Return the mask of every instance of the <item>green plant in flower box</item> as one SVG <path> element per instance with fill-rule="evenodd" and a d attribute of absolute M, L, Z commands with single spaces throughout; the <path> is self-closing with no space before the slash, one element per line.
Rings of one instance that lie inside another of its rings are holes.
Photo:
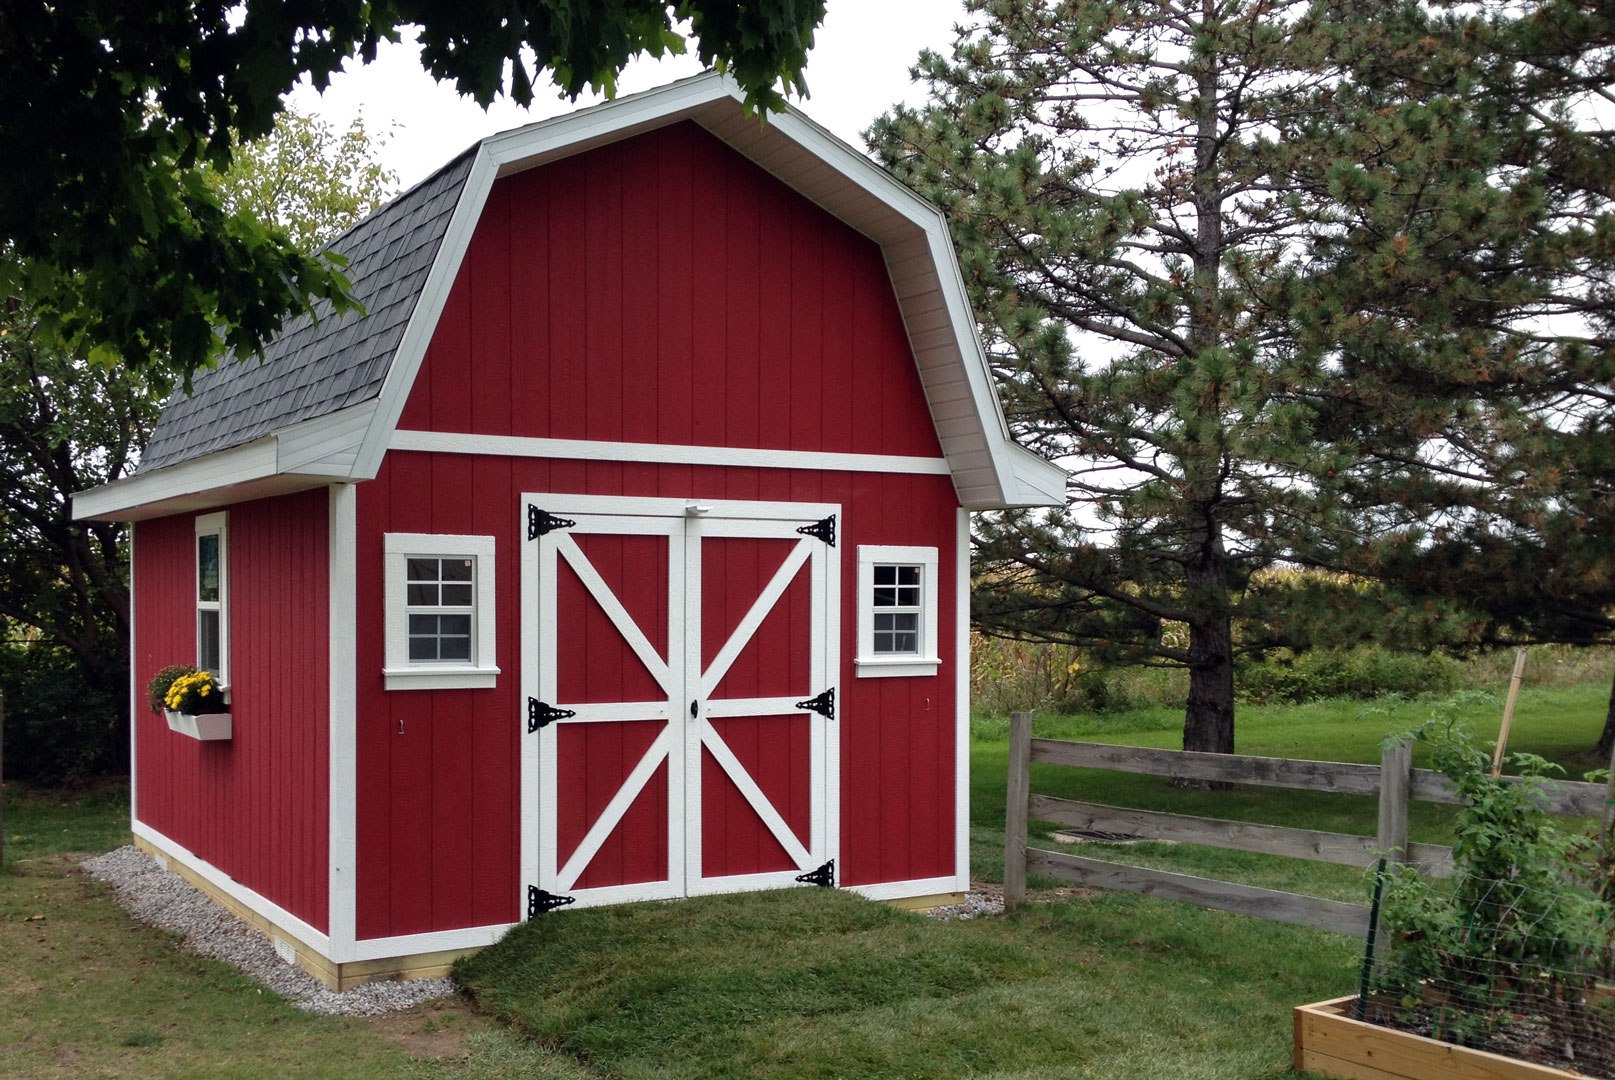
<path fill-rule="evenodd" d="M 181 664 L 164 667 L 154 674 L 146 685 L 146 702 L 152 713 L 160 716 L 168 708 L 166 701 L 169 690 L 178 679 L 187 675 L 194 674 L 197 670 L 194 666 Z"/>
<path fill-rule="evenodd" d="M 228 711 L 221 687 L 211 672 L 204 670 L 193 670 L 175 678 L 169 686 L 164 697 L 164 706 L 171 711 L 194 715 L 216 714 Z"/>

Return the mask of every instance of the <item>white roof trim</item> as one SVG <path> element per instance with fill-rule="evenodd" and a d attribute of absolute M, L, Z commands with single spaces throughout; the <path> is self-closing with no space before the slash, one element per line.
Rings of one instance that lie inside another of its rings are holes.
<path fill-rule="evenodd" d="M 1065 471 L 1016 445 L 1008 433 L 944 216 L 880 167 L 793 108 L 763 123 L 742 113 L 743 95 L 728 77 L 711 73 L 487 138 L 480 144 L 437 253 L 376 401 L 307 423 L 323 427 L 308 433 L 302 424 L 245 447 L 220 452 L 83 493 L 75 498 L 75 516 L 132 518 L 145 499 L 170 500 L 212 477 L 227 485 L 279 474 L 355 481 L 376 476 L 495 179 L 686 119 L 695 121 L 785 183 L 881 246 L 909 335 L 910 343 L 960 502 L 969 509 L 1063 504 Z"/>
<path fill-rule="evenodd" d="M 324 486 L 350 479 L 362 437 L 370 426 L 376 403 L 371 401 L 292 426 L 265 438 L 95 487 L 73 495 L 73 517 L 79 520 L 137 520 Z"/>

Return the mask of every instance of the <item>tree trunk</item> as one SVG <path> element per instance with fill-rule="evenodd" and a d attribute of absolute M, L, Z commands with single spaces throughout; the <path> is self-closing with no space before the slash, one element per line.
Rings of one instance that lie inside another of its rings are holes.
<path fill-rule="evenodd" d="M 1615 751 L 1615 679 L 1612 679 L 1611 692 L 1607 709 L 1605 722 L 1600 739 L 1595 749 L 1596 755 L 1602 760 L 1610 758 Z"/>
<path fill-rule="evenodd" d="M 1230 754 L 1234 751 L 1234 687 L 1230 617 L 1225 611 L 1209 620 L 1190 624 L 1190 684 L 1184 725 L 1183 750 Z"/>

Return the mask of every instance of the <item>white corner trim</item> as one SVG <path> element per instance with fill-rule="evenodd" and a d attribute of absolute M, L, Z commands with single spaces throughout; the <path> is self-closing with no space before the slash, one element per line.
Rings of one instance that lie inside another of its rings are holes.
<path fill-rule="evenodd" d="M 936 675 L 941 663 L 938 637 L 939 549 L 927 546 L 859 545 L 857 549 L 857 635 L 854 664 L 858 677 L 904 677 Z M 918 654 L 877 654 L 874 650 L 874 567 L 888 564 L 921 565 L 921 594 Z"/>
<path fill-rule="evenodd" d="M 150 843 L 168 858 L 183 865 L 229 897 L 269 921 L 321 955 L 330 960 L 330 941 L 328 935 L 228 875 L 175 841 L 139 820 L 132 822 L 132 834 Z"/>
<path fill-rule="evenodd" d="M 970 622 L 971 544 L 969 511 L 962 508 L 957 512 L 957 536 L 954 603 L 956 619 L 954 664 L 956 704 L 955 761 L 955 837 L 956 891 L 968 891 L 970 884 L 969 840 L 970 822 Z"/>
<path fill-rule="evenodd" d="M 330 958 L 336 963 L 351 961 L 357 922 L 357 749 L 356 636 L 357 492 L 352 484 L 335 484 L 329 488 L 328 579 L 328 809 L 330 833 L 328 843 L 328 925 L 330 932 Z"/>
<path fill-rule="evenodd" d="M 485 688 L 495 686 L 500 670 L 497 663 L 496 608 L 496 538 L 491 535 L 474 535 L 390 532 L 383 534 L 384 679 L 388 690 L 407 690 L 457 688 Z M 406 561 L 410 557 L 467 557 L 475 559 L 471 659 L 468 663 L 412 664 L 408 658 L 406 583 Z"/>
<path fill-rule="evenodd" d="M 706 445 L 600 441 L 406 430 L 394 431 L 388 445 L 392 450 L 545 458 L 794 469 L 947 476 L 951 472 L 946 458 L 711 446 Z"/>
<path fill-rule="evenodd" d="M 131 660 L 129 667 L 129 742 L 130 764 L 129 817 L 131 824 L 138 819 L 139 760 L 138 755 L 138 733 L 141 717 L 146 711 L 134 658 L 138 656 L 138 623 L 136 566 L 137 562 L 135 524 L 131 522 L 127 527 L 129 551 L 128 620 L 130 638 L 129 653 Z"/>

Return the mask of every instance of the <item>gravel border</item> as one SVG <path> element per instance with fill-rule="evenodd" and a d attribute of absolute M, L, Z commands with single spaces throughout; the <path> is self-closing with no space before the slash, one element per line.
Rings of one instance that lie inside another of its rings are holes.
<path fill-rule="evenodd" d="M 963 903 L 932 908 L 924 912 L 925 916 L 941 921 L 955 921 L 1002 914 L 1005 909 L 1001 888 L 974 882 Z"/>
<path fill-rule="evenodd" d="M 184 947 L 203 956 L 223 961 L 309 1012 L 325 1015 L 371 1016 L 401 1010 L 453 993 L 456 986 L 448 979 L 371 982 L 341 993 L 330 990 L 294 963 L 282 959 L 267 936 L 231 914 L 185 880 L 163 869 L 157 861 L 131 845 L 86 860 L 81 864 L 89 876 L 112 885 L 119 901 L 137 920 L 182 935 Z"/>

